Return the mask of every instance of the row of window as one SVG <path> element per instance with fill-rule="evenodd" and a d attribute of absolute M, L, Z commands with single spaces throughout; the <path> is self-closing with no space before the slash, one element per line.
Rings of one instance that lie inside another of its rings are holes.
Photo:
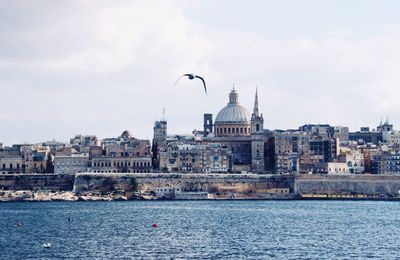
<path fill-rule="evenodd" d="M 10 163 L 8 169 L 12 170 L 14 166 L 12 163 Z M 19 170 L 20 168 L 20 164 L 16 164 L 16 169 Z M 3 170 L 7 169 L 6 168 L 6 164 L 3 164 L 2 167 Z"/>
<path fill-rule="evenodd" d="M 105 170 L 99 171 L 101 170 L 94 170 L 90 172 L 97 173 L 123 173 L 123 171 L 115 170 L 111 171 L 111 170 L 106 171 L 108 170 L 103 171 Z M 148 173 L 151 171 L 149 170 L 129 170 L 126 172 L 131 173 Z"/>
<path fill-rule="evenodd" d="M 227 127 L 222 128 L 216 128 L 217 135 L 218 134 L 246 134 L 250 133 L 250 128 L 236 127 L 231 127 L 225 128 Z"/>
<path fill-rule="evenodd" d="M 137 167 L 149 167 L 151 166 L 151 162 L 114 162 L 113 165 L 115 167 L 132 167 L 130 166 Z M 111 167 L 112 163 L 110 162 L 94 162 L 93 165 L 95 167 Z"/>

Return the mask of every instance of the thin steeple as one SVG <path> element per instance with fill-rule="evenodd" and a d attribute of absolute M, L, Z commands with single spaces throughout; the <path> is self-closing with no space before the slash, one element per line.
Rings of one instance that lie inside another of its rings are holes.
<path fill-rule="evenodd" d="M 255 117 L 259 117 L 259 113 L 258 98 L 258 87 L 256 87 L 255 99 L 254 103 L 253 114 Z"/>
<path fill-rule="evenodd" d="M 163 116 L 162 117 L 162 121 L 166 121 L 166 115 L 165 117 L 166 111 L 165 107 L 163 107 L 163 113 L 162 111 Z"/>

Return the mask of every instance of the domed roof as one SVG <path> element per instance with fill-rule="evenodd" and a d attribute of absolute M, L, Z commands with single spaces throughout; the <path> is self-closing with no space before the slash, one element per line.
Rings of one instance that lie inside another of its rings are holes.
<path fill-rule="evenodd" d="M 130 131 L 129 130 L 125 130 L 121 135 L 121 137 L 125 138 L 129 138 L 133 136 L 132 135 Z"/>
<path fill-rule="evenodd" d="M 229 102 L 217 115 L 216 120 L 215 118 L 215 123 L 244 123 L 248 124 L 250 116 L 248 111 L 238 103 L 238 94 L 234 88 L 229 95 Z"/>

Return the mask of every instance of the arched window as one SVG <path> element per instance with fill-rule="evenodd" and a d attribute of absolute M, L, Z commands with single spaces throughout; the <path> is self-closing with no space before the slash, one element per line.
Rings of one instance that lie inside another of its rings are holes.
<path fill-rule="evenodd" d="M 258 132 L 260 128 L 259 124 L 256 124 L 256 131 Z"/>

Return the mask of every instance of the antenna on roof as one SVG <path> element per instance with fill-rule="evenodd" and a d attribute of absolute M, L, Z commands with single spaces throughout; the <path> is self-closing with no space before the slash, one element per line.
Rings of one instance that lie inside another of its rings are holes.
<path fill-rule="evenodd" d="M 165 121 L 166 121 L 165 114 L 166 110 L 164 106 L 163 108 L 163 115 L 162 120 Z"/>

